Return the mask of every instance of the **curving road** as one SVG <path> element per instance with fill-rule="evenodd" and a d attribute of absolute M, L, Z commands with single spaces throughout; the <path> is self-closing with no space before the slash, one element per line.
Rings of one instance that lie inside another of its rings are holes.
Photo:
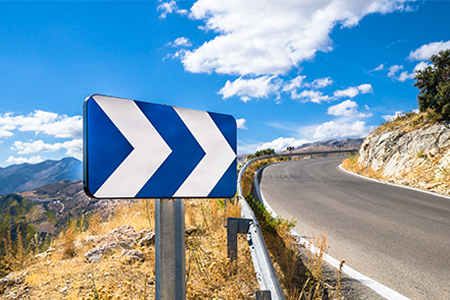
<path fill-rule="evenodd" d="M 349 174 L 339 169 L 342 157 L 290 162 L 272 165 L 264 169 L 260 186 L 265 198 L 279 215 L 285 218 L 295 218 L 297 222 L 296 231 L 306 237 L 310 237 L 314 229 L 316 234 L 328 229 L 329 254 L 339 260 L 345 259 L 347 265 L 367 276 L 411 299 L 450 299 L 450 199 L 390 185 L 382 184 Z"/>

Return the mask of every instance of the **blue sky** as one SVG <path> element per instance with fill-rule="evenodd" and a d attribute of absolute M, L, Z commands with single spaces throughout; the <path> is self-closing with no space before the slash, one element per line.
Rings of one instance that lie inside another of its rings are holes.
<path fill-rule="evenodd" d="M 418 108 L 416 96 L 419 90 L 414 87 L 414 70 L 423 68 L 431 55 L 450 47 L 450 1 L 427 1 L 381 0 L 335 1 L 226 0 L 165 1 L 98 1 L 0 2 L 0 166 L 73 156 L 81 159 L 82 139 L 82 105 L 85 98 L 94 93 L 233 115 L 238 121 L 238 152 L 247 154 L 268 147 L 278 150 L 316 140 L 364 136 L 391 116 L 401 111 L 408 112 Z"/>

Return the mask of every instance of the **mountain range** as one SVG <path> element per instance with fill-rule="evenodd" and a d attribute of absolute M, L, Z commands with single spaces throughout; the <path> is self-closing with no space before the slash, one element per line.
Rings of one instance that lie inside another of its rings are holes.
<path fill-rule="evenodd" d="M 49 160 L 36 164 L 30 164 L 26 163 L 17 165 L 12 165 L 4 168 L 0 168 L 0 195 L 12 193 L 19 193 L 25 191 L 29 191 L 44 185 L 65 180 L 76 181 L 81 180 L 83 177 L 82 162 L 72 157 L 66 157 L 59 161 Z"/>
<path fill-rule="evenodd" d="M 318 151 L 329 151 L 336 150 L 355 149 L 359 149 L 364 140 L 363 138 L 345 138 L 347 139 L 338 140 L 336 139 L 326 140 L 303 144 L 295 148 L 295 150 L 291 152 L 293 153 L 311 152 Z M 278 153 L 279 154 L 287 153 L 290 152 L 286 150 Z"/>

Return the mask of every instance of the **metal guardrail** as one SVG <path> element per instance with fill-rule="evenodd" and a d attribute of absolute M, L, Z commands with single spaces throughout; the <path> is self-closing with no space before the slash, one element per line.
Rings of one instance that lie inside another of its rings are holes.
<path fill-rule="evenodd" d="M 269 290 L 271 295 L 271 299 L 276 300 L 286 300 L 276 273 L 274 268 L 257 219 L 255 215 L 244 197 L 241 186 L 241 180 L 243 175 L 246 170 L 253 162 L 264 159 L 286 157 L 305 156 L 346 153 L 353 152 L 357 152 L 359 149 L 351 149 L 349 150 L 321 151 L 314 152 L 296 153 L 282 154 L 258 157 L 249 160 L 240 170 L 238 177 L 238 196 L 240 197 L 242 210 L 241 215 L 243 218 L 252 219 L 253 221 L 250 225 L 248 236 L 249 246 L 254 266 L 257 279 L 261 290 Z"/>

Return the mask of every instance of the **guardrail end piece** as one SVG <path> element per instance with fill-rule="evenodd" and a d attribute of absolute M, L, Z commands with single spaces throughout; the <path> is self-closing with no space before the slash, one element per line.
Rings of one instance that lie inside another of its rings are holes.
<path fill-rule="evenodd" d="M 253 221 L 252 219 L 240 218 L 231 218 L 231 217 L 227 219 L 227 223 L 226 227 L 228 228 L 229 224 L 232 223 L 236 223 L 237 227 L 237 233 L 240 234 L 246 234 L 249 232 L 249 228 Z M 235 224 L 231 225 L 232 226 Z"/>
<path fill-rule="evenodd" d="M 234 218 L 228 218 L 226 228 L 227 226 L 227 257 L 231 260 L 231 264 L 236 270 L 237 266 L 234 265 L 237 261 L 237 234 L 246 234 L 249 232 L 249 228 L 253 221 L 252 219 Z"/>
<path fill-rule="evenodd" d="M 270 290 L 266 290 L 262 291 L 256 291 L 255 294 L 255 299 L 258 300 L 271 300 L 271 294 Z"/>

